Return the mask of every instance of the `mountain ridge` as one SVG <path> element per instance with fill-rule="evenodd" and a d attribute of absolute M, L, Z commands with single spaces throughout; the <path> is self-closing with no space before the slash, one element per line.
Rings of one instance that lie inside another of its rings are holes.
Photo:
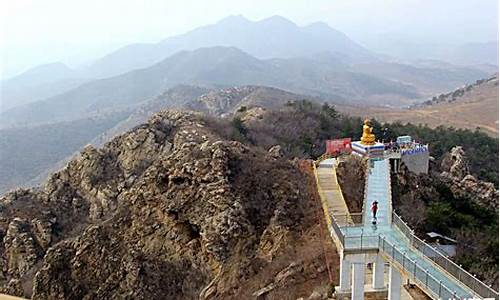
<path fill-rule="evenodd" d="M 56 62 L 47 64 L 36 66 L 16 76 L 0 81 L 0 112 L 21 105 L 27 104 L 53 96 L 71 89 L 88 80 L 81 77 L 81 74 L 77 71 L 60 62 Z"/>
<path fill-rule="evenodd" d="M 42 123 L 52 121 L 59 121 L 83 117 L 87 114 L 130 106 L 134 106 L 157 95 L 167 88 L 180 84 L 192 84 L 204 86 L 263 85 L 323 97 L 329 102 L 350 99 L 350 101 L 367 101 L 373 96 L 394 95 L 397 98 L 412 98 L 419 97 L 415 87 L 358 73 L 337 69 L 338 64 L 330 64 L 327 56 L 325 62 L 317 61 L 313 67 L 308 59 L 284 59 L 260 60 L 236 48 L 219 46 L 215 47 L 202 48 L 192 51 L 181 51 L 152 66 L 109 78 L 92 81 L 59 95 L 21 107 L 17 107 L 0 114 L 0 127 L 10 127 L 20 122 Z"/>
<path fill-rule="evenodd" d="M 116 50 L 97 60 L 87 71 L 91 77 L 108 77 L 153 64 L 176 52 L 184 50 L 192 50 L 202 47 L 227 46 L 236 47 L 260 59 L 275 58 L 288 58 L 298 56 L 311 55 L 318 52 L 328 51 L 339 52 L 356 57 L 361 57 L 365 59 L 375 59 L 375 56 L 358 44 L 349 39 L 346 35 L 328 26 L 328 30 L 323 29 L 326 36 L 318 37 L 310 32 L 311 27 L 300 27 L 288 19 L 279 16 L 275 16 L 258 21 L 253 22 L 241 16 L 229 16 L 213 24 L 204 26 L 194 29 L 183 34 L 164 39 L 157 43 L 131 44 Z M 113 68 L 120 68 L 114 71 Z"/>
<path fill-rule="evenodd" d="M 4 155 L 0 155 L 0 194 L 16 186 L 33 186 L 39 184 L 52 172 L 56 172 L 74 157 L 79 147 L 89 143 L 95 146 L 102 146 L 113 138 L 128 131 L 145 122 L 156 113 L 164 109 L 193 110 L 204 112 L 216 116 L 234 113 L 242 105 L 250 108 L 257 105 L 266 108 L 273 108 L 290 101 L 308 98 L 320 102 L 320 99 L 313 98 L 263 86 L 247 86 L 218 89 L 194 86 L 179 85 L 165 91 L 160 95 L 142 103 L 133 109 L 99 114 L 91 117 L 57 123 L 34 126 L 5 129 L 0 129 L 0 146 L 3 145 Z M 16 153 L 8 156 L 8 153 Z"/>

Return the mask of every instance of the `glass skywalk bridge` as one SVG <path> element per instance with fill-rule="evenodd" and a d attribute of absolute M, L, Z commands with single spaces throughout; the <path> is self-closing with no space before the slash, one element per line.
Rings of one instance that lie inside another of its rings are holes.
<path fill-rule="evenodd" d="M 464 270 L 430 246 L 416 237 L 411 230 L 396 214 L 392 212 L 390 178 L 388 160 L 371 160 L 369 171 L 366 181 L 363 214 L 346 214 L 340 215 L 330 214 L 329 227 L 332 236 L 344 255 L 348 253 L 379 253 L 388 261 L 435 299 L 469 299 L 473 298 L 492 299 L 498 299 L 498 293 Z M 374 200 L 378 201 L 377 225 L 373 225 L 370 207 Z"/>

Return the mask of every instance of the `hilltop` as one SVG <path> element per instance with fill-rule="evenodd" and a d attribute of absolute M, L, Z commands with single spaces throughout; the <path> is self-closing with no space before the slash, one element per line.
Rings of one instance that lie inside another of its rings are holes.
<path fill-rule="evenodd" d="M 34 67 L 12 78 L 0 81 L 0 112 L 19 106 L 41 100 L 74 88 L 86 81 L 81 74 L 62 63 L 52 63 Z"/>
<path fill-rule="evenodd" d="M 165 91 L 158 96 L 135 107 L 98 114 L 74 120 L 39 125 L 0 129 L 0 194 L 15 187 L 36 185 L 44 180 L 50 172 L 54 172 L 63 167 L 76 152 L 87 143 L 100 146 L 109 141 L 114 137 L 127 131 L 145 122 L 152 116 L 163 109 L 175 109 L 200 111 L 215 116 L 233 114 L 242 107 L 249 109 L 256 106 L 264 108 L 277 108 L 288 102 L 308 98 L 307 96 L 296 94 L 273 88 L 261 86 L 242 86 L 214 89 L 196 86 L 179 85 Z"/>

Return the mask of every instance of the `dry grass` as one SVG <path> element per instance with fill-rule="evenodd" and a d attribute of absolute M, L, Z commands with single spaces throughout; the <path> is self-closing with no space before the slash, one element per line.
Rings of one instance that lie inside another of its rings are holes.
<path fill-rule="evenodd" d="M 274 282 L 277 274 L 288 267 L 292 262 L 299 266 L 299 271 L 276 285 L 273 289 L 258 298 L 269 300 L 294 300 L 300 297 L 306 298 L 316 289 L 326 287 L 330 281 L 327 263 L 331 271 L 333 282 L 338 285 L 339 265 L 339 256 L 333 243 L 329 237 L 320 202 L 316 189 L 315 181 L 310 166 L 310 162 L 302 161 L 301 168 L 308 176 L 304 177 L 309 181 L 308 187 L 315 196 L 308 204 L 302 221 L 305 225 L 303 230 L 290 239 L 288 244 L 280 250 L 279 255 L 274 258 L 272 262 L 263 265 L 262 269 L 251 278 L 242 283 L 239 290 L 231 299 L 255 299 L 254 292 Z"/>
<path fill-rule="evenodd" d="M 418 108 L 410 109 L 394 109 L 374 107 L 363 108 L 351 106 L 339 106 L 338 109 L 343 112 L 351 115 L 365 117 L 371 117 L 384 122 L 394 122 L 427 124 L 431 127 L 436 127 L 441 125 L 476 130 L 474 129 L 479 128 L 491 136 L 497 137 L 499 132 L 498 130 L 499 110 L 499 95 L 498 86 L 492 82 L 488 82 L 477 87 L 465 93 L 463 96 L 452 102 L 445 102 Z"/>

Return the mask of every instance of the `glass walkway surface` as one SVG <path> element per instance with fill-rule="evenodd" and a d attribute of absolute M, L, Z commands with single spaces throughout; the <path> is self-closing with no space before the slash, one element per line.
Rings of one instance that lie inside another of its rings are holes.
<path fill-rule="evenodd" d="M 340 240 L 344 251 L 376 251 L 380 253 L 389 261 L 397 266 L 408 278 L 413 279 L 418 286 L 437 299 L 468 299 L 475 298 L 490 299 L 498 299 L 498 294 L 462 269 L 452 275 L 446 267 L 452 264 L 458 268 L 455 264 L 443 257 L 447 264 L 438 264 L 430 253 L 435 253 L 435 256 L 440 255 L 428 245 L 413 236 L 411 230 L 392 212 L 389 161 L 385 159 L 371 159 L 368 173 L 363 210 L 363 220 L 359 224 L 351 225 L 333 220 L 333 233 L 337 235 Z M 373 226 L 371 207 L 373 200 L 378 200 L 377 224 Z M 415 247 L 417 239 L 421 243 L 422 247 Z M 472 278 L 466 278 L 468 274 Z M 462 281 L 457 278 L 466 279 Z"/>

